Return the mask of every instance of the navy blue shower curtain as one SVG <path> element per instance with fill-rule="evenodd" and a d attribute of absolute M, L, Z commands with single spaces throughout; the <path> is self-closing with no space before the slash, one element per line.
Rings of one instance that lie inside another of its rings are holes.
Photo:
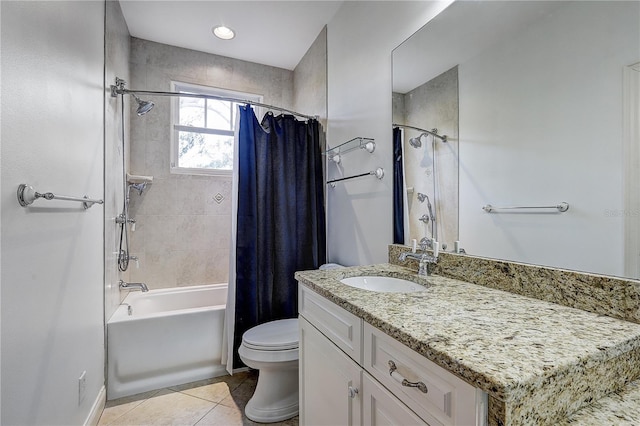
<path fill-rule="evenodd" d="M 260 126 L 251 106 L 241 106 L 240 111 L 238 150 L 238 197 L 236 259 L 236 302 L 234 344 L 234 366 L 242 365 L 236 352 L 244 332 L 254 326 L 268 321 L 296 317 L 298 313 L 297 298 L 297 283 L 294 277 L 294 271 L 316 269 L 326 261 L 326 246 L 322 164 L 319 142 L 320 125 L 317 120 L 299 121 L 290 115 L 266 114 Z"/>
<path fill-rule="evenodd" d="M 393 190 L 393 240 L 394 244 L 404 244 L 404 193 L 403 170 L 402 130 L 396 126 L 393 130 Z"/>

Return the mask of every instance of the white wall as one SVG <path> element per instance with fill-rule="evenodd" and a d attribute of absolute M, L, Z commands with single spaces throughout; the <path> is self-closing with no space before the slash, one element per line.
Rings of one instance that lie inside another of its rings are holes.
<path fill-rule="evenodd" d="M 638 25 L 640 5 L 636 2 L 568 2 L 548 16 L 459 66 L 460 99 L 460 239 L 467 252 L 485 256 L 615 275 L 623 275 L 623 215 L 609 212 L 623 212 L 622 123 L 622 79 L 624 67 L 640 60 Z M 484 205 L 548 205 L 562 202 L 570 203 L 569 212 L 562 214 L 487 214 L 480 209 Z"/>
<path fill-rule="evenodd" d="M 327 144 L 332 147 L 355 137 L 367 137 L 376 139 L 376 151 L 372 154 L 356 151 L 344 155 L 342 165 L 328 164 L 328 179 L 363 173 L 382 166 L 386 176 L 380 181 L 372 177 L 364 177 L 337 184 L 336 188 L 327 187 L 328 261 L 350 265 L 378 263 L 387 261 L 387 245 L 392 242 L 392 106 L 391 51 L 451 2 L 423 2 L 378 1 L 372 2 L 345 2 L 328 26 L 328 117 Z"/>
<path fill-rule="evenodd" d="M 36 190 L 103 198 L 103 64 L 104 2 L 17 2 L 1 1 L 2 94 L 1 127 L 2 142 L 1 151 L 1 344 L 2 350 L 1 369 L 2 425 L 83 424 L 104 383 L 103 282 L 103 207 L 97 204 L 85 212 L 78 203 L 39 200 L 30 208 L 19 207 L 16 198 L 17 185 L 24 182 L 33 185 Z M 78 377 L 86 370 L 86 396 L 82 402 L 78 402 Z"/>

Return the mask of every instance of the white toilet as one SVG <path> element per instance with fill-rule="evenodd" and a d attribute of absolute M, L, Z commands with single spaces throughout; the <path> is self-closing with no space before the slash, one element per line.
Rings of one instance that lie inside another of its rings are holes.
<path fill-rule="evenodd" d="M 254 394 L 245 407 L 245 415 L 252 421 L 264 423 L 279 422 L 298 415 L 299 410 L 298 391 L 298 347 L 299 341 L 298 318 L 267 322 L 252 328 L 243 334 L 242 343 L 238 351 L 240 358 L 248 367 L 259 370 L 258 382 Z"/>

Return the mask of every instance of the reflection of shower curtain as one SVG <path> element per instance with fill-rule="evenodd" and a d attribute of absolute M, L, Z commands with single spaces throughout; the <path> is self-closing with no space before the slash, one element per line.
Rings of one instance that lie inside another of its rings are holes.
<path fill-rule="evenodd" d="M 404 165 L 402 145 L 402 130 L 396 126 L 393 130 L 393 227 L 394 231 L 393 236 L 393 244 L 405 244 L 404 233 L 404 200 L 405 196 L 404 173 Z"/>
<path fill-rule="evenodd" d="M 242 106 L 240 110 L 239 136 L 237 146 L 237 185 L 233 190 L 237 197 L 237 226 L 235 250 L 235 262 L 231 262 L 235 280 L 230 277 L 230 295 L 235 292 L 234 308 L 227 304 L 227 367 L 241 365 L 236 350 L 241 342 L 242 334 L 251 327 L 268 321 L 297 317 L 297 283 L 293 275 L 296 270 L 317 269 L 325 260 L 325 230 L 322 161 L 319 145 L 319 124 L 317 120 L 302 122 L 289 115 L 274 116 L 267 113 L 260 126 L 251 106 Z M 234 321 L 234 331 L 230 329 L 230 320 Z"/>
<path fill-rule="evenodd" d="M 393 207 L 394 243 L 399 244 L 405 244 L 410 238 L 409 205 L 409 195 L 407 191 L 405 167 L 404 132 L 401 128 L 395 127 L 393 130 L 394 176 L 393 191 Z"/>

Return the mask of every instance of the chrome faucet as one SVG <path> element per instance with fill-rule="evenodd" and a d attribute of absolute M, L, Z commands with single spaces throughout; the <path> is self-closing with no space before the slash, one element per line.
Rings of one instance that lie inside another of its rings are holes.
<path fill-rule="evenodd" d="M 399 259 L 401 261 L 406 261 L 407 258 L 415 259 L 419 261 L 419 265 L 418 276 L 427 276 L 431 275 L 431 269 L 429 265 L 436 265 L 438 258 L 428 253 L 426 249 L 428 244 L 426 238 L 421 239 L 420 248 L 423 253 L 418 253 L 404 252 L 400 254 Z"/>
<path fill-rule="evenodd" d="M 437 262 L 437 258 L 429 254 L 425 250 L 421 253 L 416 253 L 404 252 L 400 254 L 399 259 L 400 261 L 404 261 L 408 258 L 415 259 L 419 261 L 419 265 L 418 276 L 427 276 L 431 275 L 431 269 L 429 265 L 435 265 Z"/>
<path fill-rule="evenodd" d="M 143 292 L 147 292 L 148 288 L 146 284 L 144 283 L 128 283 L 120 279 L 119 284 L 119 288 L 128 290 L 137 289 L 141 290 Z"/>

